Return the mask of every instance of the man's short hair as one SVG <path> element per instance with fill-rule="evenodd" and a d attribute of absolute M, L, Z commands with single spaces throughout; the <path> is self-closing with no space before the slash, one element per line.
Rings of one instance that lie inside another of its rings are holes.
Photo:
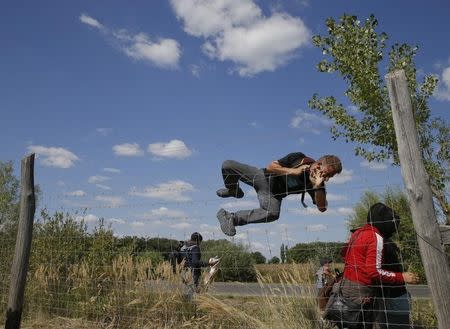
<path fill-rule="evenodd" d="M 202 242 L 203 238 L 201 234 L 197 232 L 193 232 L 195 233 L 192 233 L 191 237 L 191 241 L 196 242 L 198 244 Z"/>
<path fill-rule="evenodd" d="M 342 165 L 341 161 L 337 156 L 333 155 L 325 155 L 316 161 L 322 163 L 322 165 L 328 166 L 332 168 L 335 174 L 338 174 L 342 172 Z"/>

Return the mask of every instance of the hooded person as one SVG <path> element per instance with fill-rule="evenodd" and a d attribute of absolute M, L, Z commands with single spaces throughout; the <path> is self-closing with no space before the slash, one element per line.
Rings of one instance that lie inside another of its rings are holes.
<path fill-rule="evenodd" d="M 208 263 L 201 260 L 201 254 L 200 245 L 203 239 L 202 235 L 197 232 L 193 232 L 190 240 L 185 242 L 180 251 L 184 254 L 185 262 L 185 266 L 191 269 L 192 273 L 193 282 L 196 288 L 198 287 L 201 274 L 201 268 L 209 266 L 212 266 L 219 261 L 215 258 L 211 258 Z"/>
<path fill-rule="evenodd" d="M 351 236 L 349 241 L 343 249 L 341 254 L 344 258 L 345 264 L 342 282 L 340 286 L 343 297 L 352 301 L 360 305 L 361 313 L 361 322 L 352 324 L 349 328 L 372 328 L 374 317 L 373 311 L 374 299 L 377 295 L 378 289 L 382 284 L 401 285 L 408 283 L 415 283 L 417 279 L 416 274 L 398 272 L 382 269 L 383 255 L 384 239 L 390 238 L 397 230 L 399 226 L 400 220 L 399 216 L 389 207 L 382 203 L 376 203 L 370 207 L 367 217 L 367 223 L 362 227 L 354 231 Z"/>

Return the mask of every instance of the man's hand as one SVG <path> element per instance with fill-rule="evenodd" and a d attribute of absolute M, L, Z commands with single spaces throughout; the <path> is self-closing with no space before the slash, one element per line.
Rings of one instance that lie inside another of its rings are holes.
<path fill-rule="evenodd" d="M 405 283 L 410 284 L 415 284 L 419 283 L 419 278 L 417 274 L 412 272 L 405 272 L 403 273 L 402 273 Z"/>

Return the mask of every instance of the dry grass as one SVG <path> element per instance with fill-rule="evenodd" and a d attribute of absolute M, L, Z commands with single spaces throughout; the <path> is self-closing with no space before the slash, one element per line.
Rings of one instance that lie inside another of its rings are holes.
<path fill-rule="evenodd" d="M 257 266 L 258 282 L 269 290 L 267 295 L 259 297 L 216 297 L 205 293 L 199 294 L 192 300 L 186 297 L 186 292 L 180 284 L 180 278 L 172 273 L 170 265 L 165 263 L 154 266 L 150 260 L 136 259 L 130 256 L 117 256 L 110 266 L 98 268 L 84 261 L 63 270 L 56 266 L 39 266 L 30 274 L 26 297 L 27 302 L 23 328 L 73 329 L 96 328 L 114 329 L 119 328 L 142 329 L 190 328 L 209 329 L 217 328 L 228 329 L 244 328 L 253 329 L 312 329 L 325 328 L 321 323 L 313 289 L 305 289 L 301 296 L 292 297 L 287 291 L 287 286 L 313 283 L 313 275 L 315 268 L 313 264 L 287 264 L 272 266 Z M 425 324 L 422 328 L 431 328 L 436 325 L 430 302 L 421 301 L 414 303 L 414 324 Z M 269 289 L 274 281 L 283 284 L 276 292 Z M 148 287 L 150 282 L 162 284 L 159 289 Z M 172 282 L 171 289 L 164 288 L 167 282 Z"/>

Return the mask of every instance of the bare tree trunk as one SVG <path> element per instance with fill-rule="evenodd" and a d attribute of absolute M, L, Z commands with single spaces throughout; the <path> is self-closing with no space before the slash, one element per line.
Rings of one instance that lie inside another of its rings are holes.
<path fill-rule="evenodd" d="M 410 204 L 413 222 L 418 238 L 418 242 L 422 261 L 424 265 L 427 281 L 430 288 L 438 322 L 439 329 L 450 329 L 450 273 L 449 262 L 442 243 L 440 231 L 433 202 L 433 196 L 428 175 L 425 169 L 419 144 L 417 131 L 413 115 L 410 95 L 404 70 L 400 70 L 387 74 L 386 78 L 392 110 L 399 156 L 403 179 L 405 184 Z"/>
<path fill-rule="evenodd" d="M 25 287 L 28 268 L 29 256 L 31 247 L 33 223 L 34 219 L 35 207 L 34 178 L 34 162 L 35 154 L 31 155 L 23 159 L 21 163 L 21 193 L 20 212 L 14 257 L 11 270 L 11 279 L 9 295 L 6 318 L 5 329 L 16 329 L 20 328 L 23 305 Z"/>

